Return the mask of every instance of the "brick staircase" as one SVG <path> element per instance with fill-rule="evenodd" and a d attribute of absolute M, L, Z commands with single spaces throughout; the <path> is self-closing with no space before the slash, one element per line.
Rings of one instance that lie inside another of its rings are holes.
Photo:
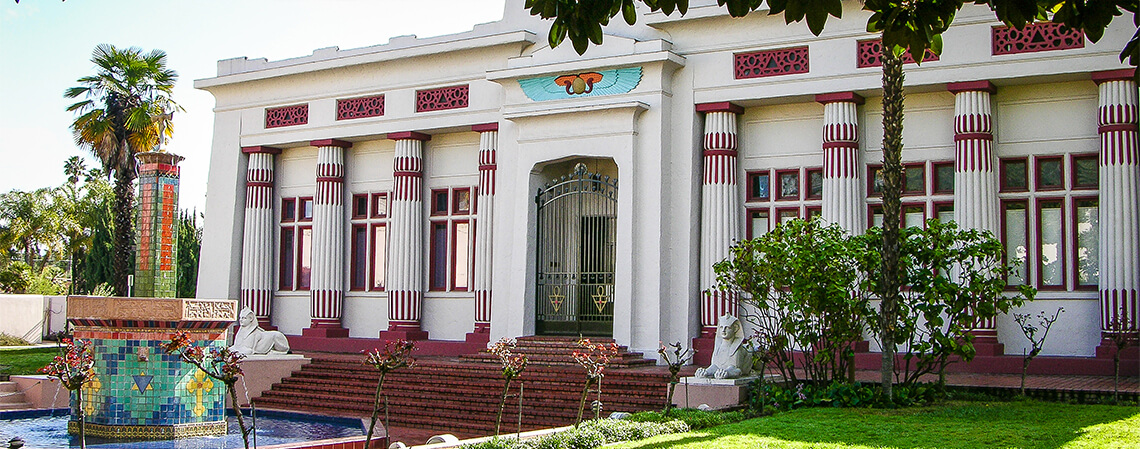
<path fill-rule="evenodd" d="M 576 350 L 582 349 L 577 345 L 577 338 L 533 336 L 518 338 L 516 347 L 512 352 L 526 355 L 530 363 L 535 364 L 562 366 L 577 366 L 571 355 Z M 629 352 L 627 347 L 619 346 L 618 356 L 610 361 L 610 367 L 625 368 L 643 366 L 654 366 L 656 361 L 644 358 L 643 353 Z M 492 363 L 499 364 L 498 358 L 485 350 L 461 356 L 461 360 Z M 590 338 L 591 343 L 609 344 L 614 343 L 614 339 L 600 338 Z"/>
<path fill-rule="evenodd" d="M 23 410 L 35 408 L 31 404 L 27 402 L 24 393 L 19 391 L 18 385 L 14 382 L 6 381 L 0 383 L 0 410 Z"/>
<path fill-rule="evenodd" d="M 493 432 L 503 383 L 499 363 L 487 354 L 475 354 L 458 358 L 423 357 L 418 360 L 415 367 L 395 371 L 385 379 L 384 392 L 388 396 L 391 427 L 420 428 L 470 435 L 485 435 Z M 361 365 L 362 355 L 310 353 L 312 361 L 254 400 L 257 407 L 333 415 L 366 417 L 370 415 L 378 375 L 372 368 Z M 572 424 L 576 418 L 578 403 L 585 378 L 584 371 L 557 358 L 557 354 L 570 353 L 573 341 L 528 337 L 525 345 L 520 342 L 519 350 L 535 357 L 522 376 L 512 383 L 512 397 L 508 399 L 503 418 L 504 431 L 516 429 L 518 417 L 518 388 L 520 381 L 525 385 L 521 427 L 526 430 Z M 667 375 L 666 369 L 653 366 L 653 360 L 639 361 L 640 355 L 623 351 L 617 362 L 607 370 L 602 391 L 603 413 L 660 409 L 664 406 Z"/>

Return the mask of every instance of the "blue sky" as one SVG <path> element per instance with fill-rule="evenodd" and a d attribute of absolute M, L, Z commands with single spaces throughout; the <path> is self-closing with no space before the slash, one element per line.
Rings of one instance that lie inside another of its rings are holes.
<path fill-rule="evenodd" d="M 89 168 L 99 164 L 75 145 L 68 127 L 74 117 L 65 109 L 72 101 L 63 98 L 64 89 L 76 85 L 75 80 L 95 71 L 89 60 L 95 45 L 106 42 L 121 47 L 136 46 L 148 51 L 157 47 L 169 53 L 168 65 L 180 74 L 173 96 L 187 111 L 175 116 L 175 133 L 167 148 L 187 158 L 182 165 L 181 205 L 185 208 L 204 209 L 211 137 L 213 96 L 192 88 L 193 80 L 215 76 L 217 60 L 243 56 L 273 60 L 309 55 L 314 49 L 333 46 L 348 49 L 386 43 L 390 37 L 411 34 L 427 37 L 468 31 L 474 24 L 500 20 L 505 0 L 173 0 L 23 0 L 17 5 L 11 0 L 0 0 L 0 192 L 55 186 L 64 182 L 63 162 L 72 155 L 86 156 Z"/>

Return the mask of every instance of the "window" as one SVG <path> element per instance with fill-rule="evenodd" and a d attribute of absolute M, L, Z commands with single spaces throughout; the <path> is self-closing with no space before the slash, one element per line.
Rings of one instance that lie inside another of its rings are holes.
<path fill-rule="evenodd" d="M 312 226 L 307 223 L 312 221 L 313 200 L 310 196 L 299 198 L 283 198 L 281 202 L 282 206 L 280 217 L 279 236 L 280 240 L 279 269 L 279 290 L 308 290 L 310 286 L 312 251 Z"/>
<path fill-rule="evenodd" d="M 885 182 L 882 176 L 882 165 L 868 165 L 868 196 L 881 196 L 885 186 Z"/>
<path fill-rule="evenodd" d="M 926 195 L 925 164 L 906 164 L 904 167 L 904 178 L 903 195 Z"/>
<path fill-rule="evenodd" d="M 936 193 L 953 193 L 955 185 L 955 167 L 954 162 L 938 162 L 933 164 L 934 183 L 933 190 Z"/>
<path fill-rule="evenodd" d="M 799 208 L 782 208 L 777 210 L 777 216 L 778 220 L 777 225 L 781 225 L 795 219 L 800 218 Z"/>
<path fill-rule="evenodd" d="M 770 219 L 770 212 L 766 209 L 760 209 L 756 210 L 749 210 L 748 215 L 749 219 L 747 223 L 747 233 L 746 238 L 750 239 L 758 237 L 767 233 L 771 230 Z"/>
<path fill-rule="evenodd" d="M 943 223 L 954 221 L 954 207 L 953 202 L 937 202 L 934 206 L 934 218 L 936 218 Z"/>
<path fill-rule="evenodd" d="M 448 189 L 432 189 L 431 217 L 428 230 L 430 245 L 429 291 L 467 291 L 472 288 L 474 231 L 475 223 L 472 213 L 475 208 L 473 195 L 474 189 L 470 187 L 459 187 Z"/>
<path fill-rule="evenodd" d="M 823 168 L 807 169 L 808 190 L 806 197 L 808 199 L 822 199 L 823 181 Z"/>
<path fill-rule="evenodd" d="M 800 194 L 799 169 L 792 171 L 777 171 L 777 200 L 800 200 Z"/>
<path fill-rule="evenodd" d="M 904 227 L 925 227 L 926 211 L 925 205 L 921 203 L 906 203 L 901 205 L 901 225 Z M 873 226 L 881 227 L 884 222 L 884 212 L 881 205 L 876 205 L 870 209 L 872 227 Z"/>
<path fill-rule="evenodd" d="M 351 268 L 350 291 L 384 291 L 386 283 L 387 236 L 388 199 L 390 195 L 386 192 L 353 194 L 352 229 L 350 264 Z"/>
<path fill-rule="evenodd" d="M 1008 281 L 1009 285 L 1032 285 L 1042 290 L 1094 290 L 1099 282 L 1099 225 L 1098 221 L 1099 205 L 1097 191 L 1099 172 L 1097 154 L 1071 154 L 1001 159 L 1002 241 L 1006 247 L 1006 261 L 1020 265 L 1013 268 Z"/>
<path fill-rule="evenodd" d="M 770 199 L 770 183 L 771 175 L 766 171 L 762 172 L 752 172 L 747 175 L 748 182 L 747 201 L 760 201 Z"/>

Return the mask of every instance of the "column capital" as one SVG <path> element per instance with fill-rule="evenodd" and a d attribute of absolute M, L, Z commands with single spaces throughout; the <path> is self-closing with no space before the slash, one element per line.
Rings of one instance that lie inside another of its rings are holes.
<path fill-rule="evenodd" d="M 1105 82 L 1114 81 L 1124 81 L 1133 79 L 1136 68 L 1129 68 L 1127 69 L 1121 69 L 1105 71 L 1092 72 L 1090 75 L 1091 79 L 1098 85 L 1099 85 Z"/>
<path fill-rule="evenodd" d="M 471 130 L 475 132 L 480 132 L 499 131 L 499 125 L 496 121 L 495 123 L 491 123 L 472 125 Z"/>
<path fill-rule="evenodd" d="M 737 114 L 741 114 L 744 112 L 744 108 L 730 102 L 716 102 L 712 103 L 700 103 L 695 105 L 696 112 L 706 113 L 711 112 L 731 112 Z"/>
<path fill-rule="evenodd" d="M 865 103 L 865 99 L 861 96 L 853 92 L 836 92 L 838 93 L 819 94 L 815 96 L 815 101 L 819 103 L 824 104 L 839 102 L 849 102 L 861 105 Z"/>
<path fill-rule="evenodd" d="M 279 148 L 267 146 L 249 146 L 241 148 L 242 153 L 247 154 L 256 154 L 260 153 L 269 154 L 279 154 L 283 151 Z"/>
<path fill-rule="evenodd" d="M 347 141 L 335 139 L 324 139 L 320 140 L 316 140 L 310 141 L 310 145 L 316 147 L 338 147 L 346 149 L 351 147 L 354 145 L 352 143 Z"/>
<path fill-rule="evenodd" d="M 423 133 L 412 131 L 406 131 L 404 132 L 399 132 L 389 133 L 386 135 L 387 139 L 392 140 L 407 140 L 430 141 L 432 136 Z"/>
<path fill-rule="evenodd" d="M 983 91 L 992 94 L 996 94 L 996 86 L 991 82 L 987 80 L 982 80 L 980 81 L 958 82 L 947 84 L 947 90 L 955 94 L 963 92 L 976 91 Z"/>

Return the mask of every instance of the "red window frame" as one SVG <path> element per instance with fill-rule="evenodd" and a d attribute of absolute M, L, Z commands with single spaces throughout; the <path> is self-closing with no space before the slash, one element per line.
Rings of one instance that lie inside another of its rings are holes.
<path fill-rule="evenodd" d="M 1026 216 L 1024 234 L 1026 237 L 1026 257 L 1024 265 L 1025 269 L 1025 274 L 1024 285 L 1035 285 L 1034 280 L 1034 276 L 1031 261 L 1034 260 L 1034 246 L 1029 232 L 1032 219 L 1030 212 L 1029 203 L 1027 199 L 1002 199 L 1000 202 L 1000 238 L 1003 248 L 1008 248 L 1008 238 L 1006 230 L 1008 229 L 1006 216 L 1010 204 L 1018 204 L 1022 206 L 1022 210 L 1026 210 Z M 1002 255 L 1002 262 L 1008 265 L 1010 262 L 1007 258 L 1007 250 L 1003 250 Z M 1017 289 L 1017 285 L 1007 285 L 1005 290 L 1010 291 Z"/>
<path fill-rule="evenodd" d="M 1094 189 L 1099 189 L 1099 173 L 1096 182 L 1083 184 L 1078 182 L 1078 174 L 1077 165 L 1078 161 L 1086 161 L 1091 160 L 1096 167 L 1097 165 L 1099 171 L 1099 155 L 1095 153 L 1087 153 L 1083 154 L 1070 154 L 1070 164 L 1071 168 L 1070 173 L 1070 181 L 1071 189 L 1076 190 Z"/>
<path fill-rule="evenodd" d="M 1034 264 L 1036 269 L 1036 286 L 1037 290 L 1060 291 L 1065 291 L 1069 275 L 1066 262 L 1068 250 L 1065 242 L 1068 230 L 1065 218 L 1065 210 L 1066 202 L 1064 197 L 1047 197 L 1045 198 L 1037 198 L 1034 205 L 1036 234 L 1034 238 L 1034 252 L 1036 256 Z M 1043 280 L 1043 265 L 1041 253 L 1042 243 L 1042 210 L 1045 203 L 1059 203 L 1061 211 L 1060 230 L 1061 240 L 1059 244 L 1062 246 L 1058 252 L 1059 256 L 1060 268 L 1062 275 L 1062 281 L 1060 285 L 1044 285 Z"/>
<path fill-rule="evenodd" d="M 929 217 L 929 211 L 925 202 L 904 202 L 900 204 L 900 228 L 906 227 L 906 216 L 907 208 L 920 208 L 923 216 L 921 226 L 925 230 L 927 226 L 926 221 Z"/>
<path fill-rule="evenodd" d="M 928 189 L 925 163 L 909 163 L 903 165 L 904 170 L 902 182 L 902 196 L 926 196 Z M 922 179 L 922 186 L 920 190 L 908 190 L 906 170 L 916 169 L 915 168 L 923 170 Z"/>
<path fill-rule="evenodd" d="M 747 186 L 746 191 L 746 201 L 751 202 L 766 201 L 771 200 L 773 195 L 772 184 L 772 176 L 770 170 L 763 170 L 761 171 L 750 171 L 746 173 Z M 767 175 L 768 177 L 768 197 L 760 197 L 754 188 L 754 178 Z"/>
<path fill-rule="evenodd" d="M 352 197 L 352 214 L 351 219 L 366 219 L 369 215 L 369 203 L 368 194 L 354 194 Z"/>
<path fill-rule="evenodd" d="M 350 257 L 350 291 L 365 291 L 367 288 L 369 263 L 365 260 L 369 259 L 368 228 L 368 224 L 353 224 L 351 228 L 351 240 L 350 249 L 352 253 Z M 362 266 L 365 271 L 359 272 Z M 364 241 L 360 242 L 361 236 Z M 363 248 L 359 247 L 363 244 Z"/>
<path fill-rule="evenodd" d="M 296 198 L 281 198 L 281 222 L 283 223 L 295 221 L 297 216 L 297 203 Z"/>
<path fill-rule="evenodd" d="M 450 206 L 449 197 L 449 189 L 433 189 L 431 192 L 430 216 L 444 216 L 448 215 Z M 442 196 L 442 204 L 440 202 Z"/>
<path fill-rule="evenodd" d="M 311 289 L 311 268 L 312 261 L 310 257 L 310 278 L 307 284 L 302 283 L 302 265 L 304 260 L 303 241 L 302 237 L 305 230 L 309 230 L 311 239 L 312 225 L 306 226 L 296 226 L 296 246 L 295 257 L 296 261 L 295 276 L 296 280 L 294 290 L 307 291 Z"/>
<path fill-rule="evenodd" d="M 775 170 L 775 192 L 772 193 L 776 201 L 798 201 L 802 199 L 804 194 L 802 178 L 800 175 L 800 169 Z M 786 174 L 794 174 L 796 178 L 797 188 L 797 192 L 796 196 L 783 196 L 781 186 L 782 176 Z"/>
<path fill-rule="evenodd" d="M 295 226 L 282 226 L 280 230 L 279 250 L 280 250 L 278 261 L 279 267 L 278 278 L 278 290 L 291 291 L 296 289 L 296 285 L 295 281 L 296 275 L 296 253 L 297 235 Z M 285 236 L 287 232 L 289 237 L 287 242 Z"/>
<path fill-rule="evenodd" d="M 874 185 L 877 178 L 877 172 L 882 169 L 882 164 L 867 164 L 867 198 L 882 197 L 882 192 L 875 192 Z"/>
<path fill-rule="evenodd" d="M 811 220 L 815 217 L 818 216 L 822 218 L 822 206 L 805 206 L 805 212 L 804 216 L 806 220 Z"/>
<path fill-rule="evenodd" d="M 815 167 L 805 169 L 805 178 L 803 184 L 806 188 L 803 192 L 803 197 L 807 200 L 818 200 L 822 199 L 822 191 L 824 182 L 823 173 L 823 167 Z M 812 174 L 818 174 L 820 178 L 820 195 L 812 195 Z"/>
<path fill-rule="evenodd" d="M 770 229 L 774 229 L 782 224 L 782 213 L 785 212 L 791 211 L 795 213 L 795 218 L 799 219 L 803 218 L 800 207 L 798 206 L 794 206 L 790 207 L 779 207 L 775 208 L 774 219 L 775 217 L 775 225 Z"/>
<path fill-rule="evenodd" d="M 753 224 L 753 219 L 758 217 L 754 217 L 754 215 L 764 213 L 768 214 L 767 218 L 769 230 L 773 229 L 772 222 L 772 216 L 770 208 L 765 207 L 761 208 L 752 208 L 746 209 L 746 238 L 751 239 L 759 237 L 754 235 Z"/>
<path fill-rule="evenodd" d="M 1072 279 L 1074 290 L 1090 290 L 1095 291 L 1099 289 L 1099 284 L 1083 284 L 1080 282 L 1079 271 L 1078 252 L 1080 248 L 1078 232 L 1078 224 L 1077 201 L 1093 200 L 1097 202 L 1098 213 L 1100 207 L 1099 196 L 1095 194 L 1086 194 L 1084 195 L 1074 195 L 1069 198 L 1070 222 L 1069 235 L 1065 235 L 1066 238 L 1071 238 L 1072 244 L 1069 253 L 1074 265 L 1074 270 L 1072 274 Z M 1100 256 L 1099 245 L 1098 241 L 1098 256 Z"/>
<path fill-rule="evenodd" d="M 1035 157 L 1034 169 L 1035 169 L 1034 183 L 1036 191 L 1054 191 L 1065 190 L 1065 183 L 1066 177 L 1064 161 L 1064 156 L 1058 155 L 1056 156 L 1041 156 Z M 1053 161 L 1058 162 L 1060 169 L 1059 178 L 1060 182 L 1060 186 L 1043 186 L 1041 183 L 1041 170 L 1042 162 Z"/>
<path fill-rule="evenodd" d="M 933 203 L 933 213 L 931 218 L 938 218 L 941 222 L 940 213 L 943 208 L 949 206 L 950 212 L 954 212 L 954 201 L 937 201 Z"/>
<path fill-rule="evenodd" d="M 449 275 L 449 286 L 451 291 L 468 291 L 471 287 L 473 279 L 472 271 L 473 259 L 472 243 L 473 229 L 469 220 L 468 219 L 450 221 L 449 248 L 449 265 L 448 269 Z M 456 279 L 459 273 L 457 266 L 458 250 L 460 244 L 466 246 L 467 258 L 467 285 L 461 287 L 457 285 Z M 468 224 L 468 237 L 466 241 L 460 243 L 457 233 L 459 224 Z"/>
<path fill-rule="evenodd" d="M 379 193 L 373 193 L 371 197 L 371 218 L 387 218 L 389 206 L 388 199 L 388 193 L 384 192 Z M 383 203 L 383 208 L 379 207 Z"/>
<path fill-rule="evenodd" d="M 951 177 L 955 176 L 954 171 L 955 162 L 951 161 L 945 161 L 941 162 L 936 162 L 932 163 L 932 180 L 933 180 L 931 188 L 932 193 L 937 194 L 952 194 L 954 190 L 953 183 L 952 181 L 949 189 L 939 189 L 940 182 L 941 180 L 938 174 L 939 172 L 939 168 L 947 167 L 947 166 L 951 167 Z"/>
<path fill-rule="evenodd" d="M 1029 181 L 1029 175 L 1028 171 L 1029 167 L 1028 159 L 1025 157 L 1018 157 L 1014 158 L 1002 158 L 999 162 L 999 192 L 1005 193 L 1008 192 L 1028 192 L 1031 184 Z M 1023 177 L 1025 180 L 1025 187 L 1010 187 L 1006 182 L 1010 163 L 1021 163 L 1023 167 Z"/>
<path fill-rule="evenodd" d="M 375 223 L 371 225 L 369 236 L 371 237 L 369 247 L 369 256 L 368 287 L 369 291 L 385 291 L 387 283 L 386 273 L 384 278 L 378 287 L 375 277 L 378 259 L 377 254 L 377 244 L 375 236 L 378 228 L 384 228 L 385 238 L 385 244 L 383 260 L 385 271 L 387 267 L 388 246 L 387 223 Z"/>
<path fill-rule="evenodd" d="M 297 214 L 297 221 L 302 222 L 311 222 L 313 218 L 313 209 L 315 205 L 313 201 L 313 197 L 297 197 L 297 203 L 298 207 Z M 309 215 L 305 215 L 306 210 L 305 205 L 306 203 L 310 204 Z"/>
<path fill-rule="evenodd" d="M 448 286 L 449 274 L 448 260 L 451 256 L 447 252 L 449 236 L 448 224 L 448 220 L 438 220 L 429 222 L 429 237 L 430 241 L 429 248 L 429 291 L 448 291 Z M 444 236 L 444 240 L 443 244 L 445 249 L 442 260 L 437 257 L 438 245 L 436 238 L 436 231 L 442 229 Z M 435 284 L 436 278 L 436 271 L 441 263 L 443 264 L 442 268 L 444 275 L 442 279 L 443 285 L 439 285 Z"/>
<path fill-rule="evenodd" d="M 453 188 L 451 194 L 451 213 L 455 215 L 469 215 L 472 211 L 473 196 L 471 195 L 472 189 L 467 187 L 462 188 Z M 461 208 L 461 193 L 466 193 L 468 203 L 466 209 Z"/>

